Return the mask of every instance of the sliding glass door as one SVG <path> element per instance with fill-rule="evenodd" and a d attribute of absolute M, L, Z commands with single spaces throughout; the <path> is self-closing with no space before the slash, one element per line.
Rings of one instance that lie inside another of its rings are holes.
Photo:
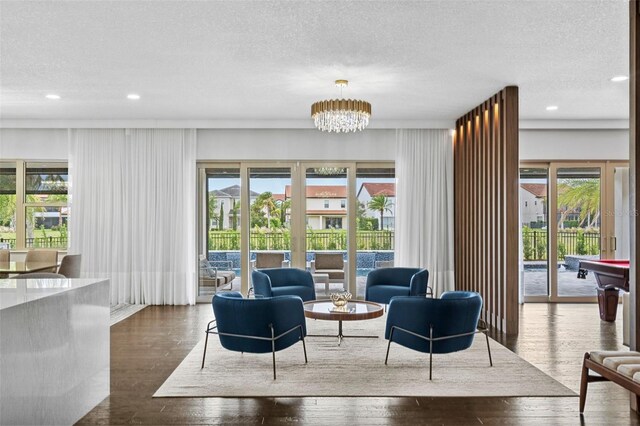
<path fill-rule="evenodd" d="M 586 279 L 577 278 L 580 260 L 599 259 L 628 258 L 629 195 L 628 186 L 628 164 L 612 162 L 564 163 L 552 162 L 545 164 L 524 164 L 520 171 L 521 270 L 521 288 L 526 302 L 591 302 L 596 301 L 596 284 L 593 274 L 588 274 Z"/>
<path fill-rule="evenodd" d="M 273 267 L 295 267 L 312 271 L 318 297 L 327 297 L 329 292 L 348 290 L 356 297 L 364 297 L 365 275 L 371 268 L 390 266 L 393 261 L 393 231 L 395 224 L 395 176 L 393 163 L 313 162 L 245 162 L 241 163 L 199 163 L 199 222 L 198 254 L 203 257 L 197 261 L 200 269 L 198 289 L 199 301 L 208 301 L 214 292 L 232 290 L 247 294 L 251 286 L 251 270 Z M 218 274 L 232 272 L 233 276 L 228 283 L 215 283 L 208 278 L 212 269 Z"/>

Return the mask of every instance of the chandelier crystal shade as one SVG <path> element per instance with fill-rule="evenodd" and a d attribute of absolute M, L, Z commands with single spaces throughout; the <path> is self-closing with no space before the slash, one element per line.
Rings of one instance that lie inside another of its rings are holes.
<path fill-rule="evenodd" d="M 314 120 L 315 126 L 320 130 L 330 132 L 351 132 L 360 131 L 368 126 L 371 113 L 371 103 L 362 100 L 342 99 L 335 99 L 331 100 L 325 100 L 314 103 L 311 107 L 311 115 Z M 336 85 L 342 88 L 347 86 L 348 82 L 345 80 L 337 80 Z"/>

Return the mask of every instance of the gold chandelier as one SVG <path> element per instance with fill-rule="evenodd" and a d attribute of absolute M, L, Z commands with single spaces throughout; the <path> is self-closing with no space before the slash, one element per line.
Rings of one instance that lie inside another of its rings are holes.
<path fill-rule="evenodd" d="M 371 113 L 371 103 L 362 100 L 342 99 L 336 99 L 332 100 L 325 100 L 314 103 L 311 107 L 311 116 L 314 120 L 315 126 L 320 130 L 330 132 L 351 132 L 360 131 L 367 127 Z M 335 83 L 341 90 L 341 98 L 343 88 L 347 87 L 348 80 L 336 80 Z"/>

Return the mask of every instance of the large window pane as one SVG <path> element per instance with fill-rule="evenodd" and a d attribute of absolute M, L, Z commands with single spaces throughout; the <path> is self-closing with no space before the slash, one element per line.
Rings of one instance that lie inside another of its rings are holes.
<path fill-rule="evenodd" d="M 0 163 L 0 248 L 16 248 L 16 168 L 15 163 Z"/>
<path fill-rule="evenodd" d="M 27 163 L 25 177 L 25 190 L 27 203 L 50 203 L 67 202 L 68 186 L 68 168 L 59 164 L 51 163 Z"/>
<path fill-rule="evenodd" d="M 67 248 L 67 231 L 68 207 L 46 207 L 26 207 L 26 248 Z"/>
<path fill-rule="evenodd" d="M 291 192 L 292 179 L 290 167 L 258 167 L 249 169 L 249 178 L 250 232 L 249 252 L 251 269 L 257 269 L 287 267 L 291 265 Z"/>
<path fill-rule="evenodd" d="M 207 264 L 201 264 L 200 272 L 199 289 L 199 295 L 208 295 L 219 290 L 229 290 L 240 291 L 240 270 L 241 266 L 240 255 L 241 194 L 240 179 L 240 170 L 236 168 L 214 168 L 206 170 L 206 200 Z"/>
<path fill-rule="evenodd" d="M 357 207 L 356 218 L 357 227 L 356 234 L 357 258 L 356 270 L 357 280 L 357 294 L 358 298 L 364 298 L 365 292 L 366 275 L 374 268 L 394 266 L 395 193 L 395 168 L 358 168 L 356 174 Z"/>
<path fill-rule="evenodd" d="M 601 237 L 600 231 L 601 217 L 601 175 L 600 168 L 560 168 L 557 172 L 557 186 L 558 208 L 556 214 L 558 237 L 557 251 L 560 264 L 558 271 L 558 296 L 565 297 L 575 297 L 596 296 L 597 285 L 593 274 L 588 274 L 585 280 L 577 278 L 578 264 L 581 259 L 600 259 L 601 249 L 600 245 Z"/>
<path fill-rule="evenodd" d="M 520 172 L 520 187 L 519 191 L 522 251 L 521 256 L 524 269 L 523 274 L 524 296 L 549 296 L 548 230 L 548 168 L 522 168 Z"/>
<path fill-rule="evenodd" d="M 332 291 L 348 290 L 348 263 L 347 230 L 348 226 L 347 207 L 348 192 L 347 187 L 347 168 L 326 166 L 328 167 L 308 167 L 305 172 L 305 186 L 306 190 L 305 207 L 306 242 L 307 248 L 306 260 L 317 284 L 316 291 L 320 294 L 328 295 Z"/>
<path fill-rule="evenodd" d="M 613 217 L 615 229 L 612 245 L 613 254 L 615 259 L 630 259 L 630 216 L 629 193 L 629 166 L 615 167 L 614 172 L 614 208 Z"/>

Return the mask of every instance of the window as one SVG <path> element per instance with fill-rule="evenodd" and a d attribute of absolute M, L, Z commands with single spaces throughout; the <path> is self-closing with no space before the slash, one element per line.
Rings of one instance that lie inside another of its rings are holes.
<path fill-rule="evenodd" d="M 332 229 L 330 228 L 338 229 L 342 229 L 342 218 L 335 217 L 325 218 L 325 229 Z"/>
<path fill-rule="evenodd" d="M 33 248 L 67 248 L 68 197 L 68 171 L 66 163 L 26 163 L 22 161 L 1 163 L 0 168 L 0 244 L 16 249 Z"/>
<path fill-rule="evenodd" d="M 16 167 L 15 163 L 0 163 L 0 248 L 16 248 Z"/>
<path fill-rule="evenodd" d="M 327 209 L 329 208 L 329 200 L 324 200 L 324 208 Z"/>
<path fill-rule="evenodd" d="M 341 201 L 341 208 L 344 208 L 342 209 L 346 208 L 346 201 L 347 200 L 343 199 Z"/>

